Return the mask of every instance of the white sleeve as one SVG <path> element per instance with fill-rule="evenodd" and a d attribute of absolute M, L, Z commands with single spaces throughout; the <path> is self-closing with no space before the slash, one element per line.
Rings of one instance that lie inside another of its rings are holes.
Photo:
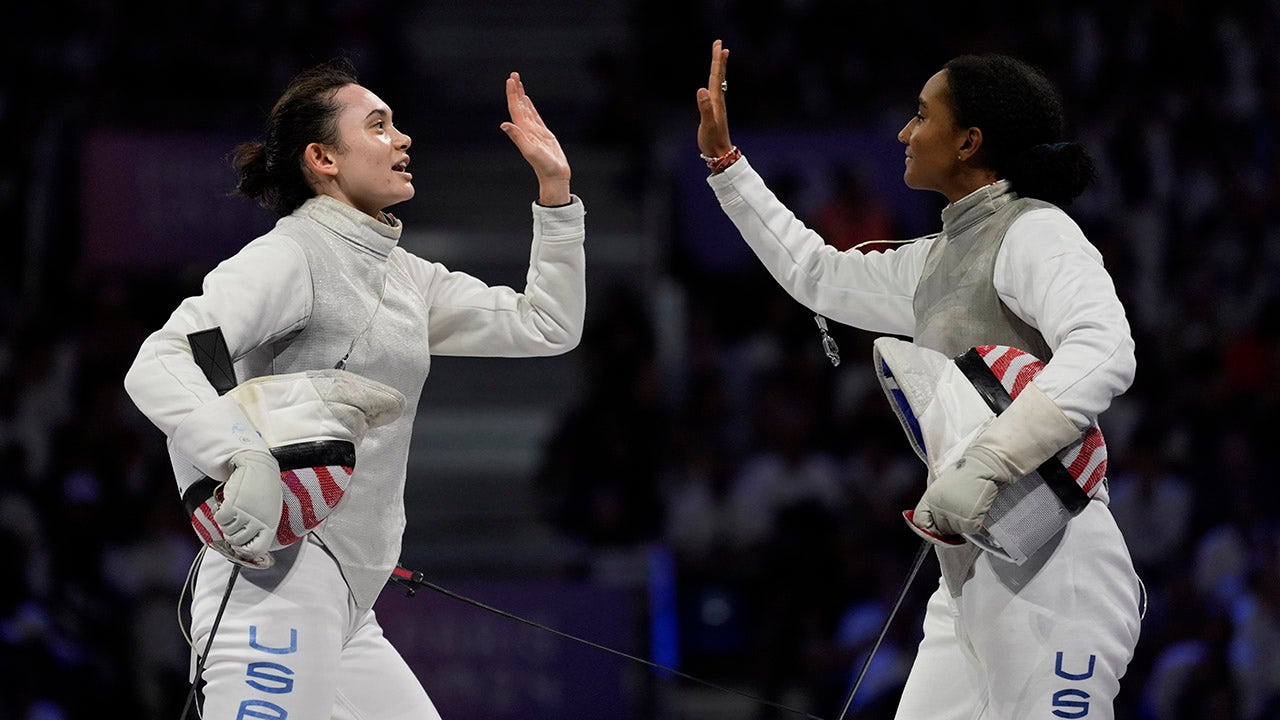
<path fill-rule="evenodd" d="M 1011 224 L 996 260 L 993 281 L 1000 298 L 1015 315 L 1040 331 L 1054 356 L 1036 378 L 1036 383 L 1080 429 L 1087 427 L 1132 383 L 1136 365 L 1134 346 L 1126 314 L 1100 253 L 1088 242 L 1080 228 L 1062 211 L 1050 207 L 1026 212 Z"/>
<path fill-rule="evenodd" d="M 833 320 L 869 331 L 910 336 L 915 330 L 913 298 L 933 235 L 883 252 L 841 251 L 827 244 L 816 232 L 806 226 L 767 188 L 762 178 L 752 168 L 744 156 L 722 173 L 707 178 L 726 214 L 779 285 L 802 305 Z"/>
<path fill-rule="evenodd" d="M 177 451 L 204 473 L 220 481 L 229 475 L 228 459 L 237 452 L 247 448 L 268 449 L 230 396 L 219 397 L 195 362 L 186 335 L 219 326 L 234 361 L 261 346 L 302 328 L 311 312 L 312 288 L 305 256 L 292 240 L 272 234 L 253 241 L 234 256 L 220 263 L 204 279 L 201 294 L 184 300 L 161 328 L 145 339 L 125 378 L 125 389 L 137 407 L 168 437 Z"/>
<path fill-rule="evenodd" d="M 525 287 L 521 293 L 507 286 L 492 286 L 464 272 L 450 271 L 445 266 L 403 253 L 408 270 L 428 306 L 430 350 L 433 354 L 490 357 L 519 357 L 556 355 L 574 349 L 581 339 L 585 317 L 585 208 L 575 195 L 570 205 L 552 209 L 533 204 L 533 237 Z"/>

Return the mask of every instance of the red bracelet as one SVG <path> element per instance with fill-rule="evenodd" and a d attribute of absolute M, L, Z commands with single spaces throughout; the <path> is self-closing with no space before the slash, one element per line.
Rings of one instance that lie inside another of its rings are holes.
<path fill-rule="evenodd" d="M 742 155 L 741 151 L 734 145 L 729 151 L 718 157 L 711 157 L 704 155 L 700 155 L 701 159 L 705 162 L 714 175 L 721 172 L 736 162 Z"/>

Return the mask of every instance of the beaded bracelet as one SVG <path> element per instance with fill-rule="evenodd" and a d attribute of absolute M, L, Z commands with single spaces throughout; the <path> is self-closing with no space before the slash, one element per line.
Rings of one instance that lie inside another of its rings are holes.
<path fill-rule="evenodd" d="M 734 145 L 729 151 L 718 157 L 712 157 L 700 154 L 700 158 L 705 162 L 713 174 L 718 174 L 736 162 L 742 155 L 741 151 Z"/>

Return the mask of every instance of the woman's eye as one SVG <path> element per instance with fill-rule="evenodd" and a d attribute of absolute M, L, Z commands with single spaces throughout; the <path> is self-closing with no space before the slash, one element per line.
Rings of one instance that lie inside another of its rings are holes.
<path fill-rule="evenodd" d="M 918 112 L 914 114 L 913 118 L 918 122 L 923 122 L 925 119 L 923 115 Z"/>

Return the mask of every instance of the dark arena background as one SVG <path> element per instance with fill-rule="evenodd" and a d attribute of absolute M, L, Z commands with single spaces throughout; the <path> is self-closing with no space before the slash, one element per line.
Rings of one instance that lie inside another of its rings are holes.
<path fill-rule="evenodd" d="M 238 141 L 257 138 L 270 102 L 298 69 L 345 53 L 411 136 L 416 198 L 397 207 L 408 250 L 495 283 L 523 285 L 535 178 L 502 132 L 505 74 L 516 69 L 567 152 L 587 213 L 588 325 L 581 347 L 563 357 L 529 360 L 435 358 L 420 407 L 409 471 L 403 563 L 441 587 L 508 613 L 701 678 L 724 689 L 688 680 L 436 592 L 388 586 L 375 610 L 448 720 L 801 718 L 750 695 L 833 720 L 907 572 L 917 542 L 898 516 L 922 491 L 924 475 L 870 370 L 872 334 L 832 324 L 845 362 L 834 368 L 823 355 L 813 317 L 775 286 L 716 205 L 695 140 L 695 90 L 706 83 L 710 42 L 722 37 L 732 52 L 727 100 L 733 138 L 786 202 L 833 244 L 919 236 L 939 227 L 940 197 L 904 188 L 897 131 L 912 114 L 920 85 L 951 55 L 993 49 L 1039 64 L 1064 90 L 1071 135 L 1098 159 L 1100 180 L 1068 209 L 1103 255 L 1128 311 L 1138 353 L 1137 381 L 1100 419 L 1110 450 L 1111 506 L 1150 594 L 1150 609 L 1116 706 L 1122 720 L 1275 720 L 1280 714 L 1280 486 L 1268 461 L 1280 393 L 1280 4 L 1183 0 L 903 3 L 840 0 L 361 2 L 54 2 L 14 5 L 0 28 L 0 207 L 6 261 L 0 265 L 0 558 L 0 720 L 178 719 L 189 686 L 181 588 L 199 543 L 183 517 L 160 435 L 123 394 L 122 378 L 140 343 L 214 265 L 274 222 L 249 201 L 226 196 L 235 181 L 227 156 Z M 847 715 L 862 720 L 891 718 L 938 566 L 927 558 Z"/>

